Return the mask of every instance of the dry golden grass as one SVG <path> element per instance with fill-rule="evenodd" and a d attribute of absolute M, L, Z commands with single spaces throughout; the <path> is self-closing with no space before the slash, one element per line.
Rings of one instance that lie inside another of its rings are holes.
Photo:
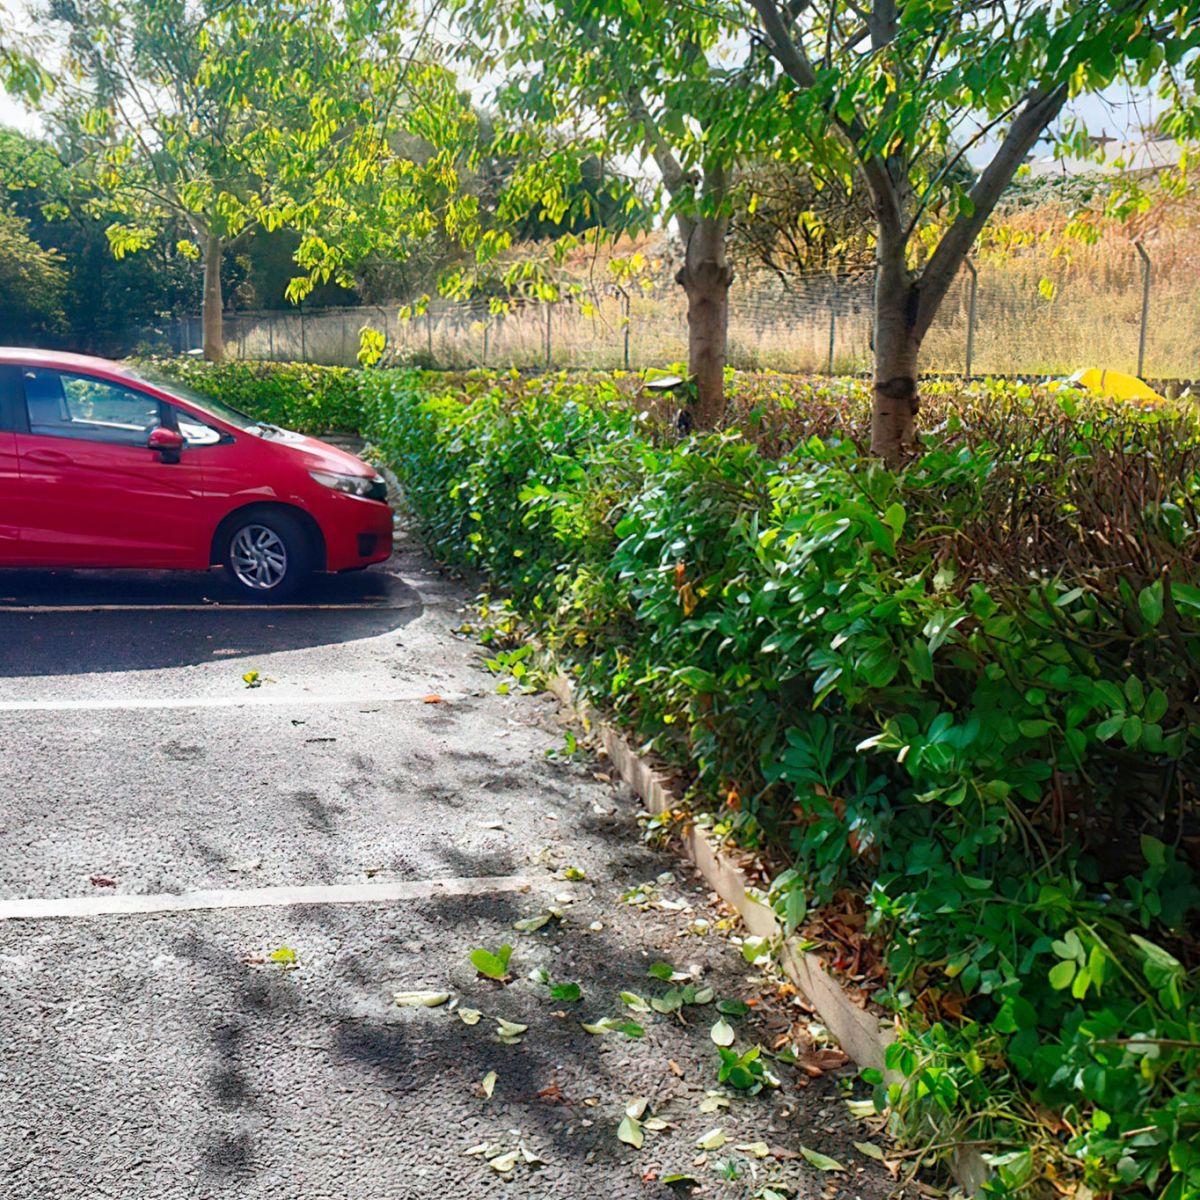
<path fill-rule="evenodd" d="M 1094 242 L 1067 235 L 1073 213 L 1060 204 L 1009 213 L 987 232 L 975 256 L 978 277 L 972 373 L 1058 376 L 1088 366 L 1137 371 L 1144 268 L 1133 243 L 1140 238 L 1153 264 L 1143 375 L 1152 379 L 1200 378 L 1200 308 L 1195 283 L 1200 269 L 1200 198 L 1159 196 L 1146 212 L 1126 222 L 1096 221 Z M 687 358 L 686 313 L 682 291 L 674 284 L 668 241 L 662 234 L 600 251 L 584 246 L 566 264 L 579 293 L 551 308 L 548 358 L 546 306 L 535 304 L 495 318 L 482 309 L 436 304 L 433 317 L 399 322 L 393 309 L 358 309 L 312 314 L 306 318 L 303 356 L 318 362 L 353 363 L 362 324 L 386 331 L 391 357 L 454 369 L 473 366 L 620 368 L 661 367 Z M 728 359 L 734 368 L 802 372 L 865 373 L 871 366 L 870 280 L 840 285 L 830 351 L 832 292 L 829 279 L 790 281 L 790 286 L 740 268 L 731 294 Z M 949 294 L 924 346 L 922 366 L 926 372 L 961 372 L 967 368 L 968 274 L 964 270 Z M 246 315 L 229 331 L 239 357 L 301 358 L 299 320 L 293 316 L 260 321 Z M 638 268 L 623 274 L 610 266 L 640 256 Z M 1054 285 L 1049 297 L 1040 288 L 1045 279 Z"/>

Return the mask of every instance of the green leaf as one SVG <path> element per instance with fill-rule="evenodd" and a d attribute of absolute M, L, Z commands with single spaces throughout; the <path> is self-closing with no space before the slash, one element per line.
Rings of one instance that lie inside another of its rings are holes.
<path fill-rule="evenodd" d="M 494 954 L 481 947 L 471 952 L 469 960 L 479 973 L 494 980 L 502 981 L 508 977 L 508 966 L 512 953 L 512 947 L 506 943 Z"/>
<path fill-rule="evenodd" d="M 674 967 L 668 963 L 659 961 L 653 964 L 648 968 L 648 975 L 655 978 L 665 981 L 669 981 L 674 977 L 675 971 Z"/>
<path fill-rule="evenodd" d="M 1164 612 L 1163 582 L 1159 580 L 1140 591 L 1138 598 L 1138 606 L 1143 618 L 1151 628 L 1156 627 L 1162 619 Z"/>
<path fill-rule="evenodd" d="M 1048 978 L 1052 987 L 1057 990 L 1062 990 L 1069 987 L 1076 973 L 1077 965 L 1074 960 L 1063 960 L 1050 969 Z"/>
<path fill-rule="evenodd" d="M 833 1172 L 841 1172 L 847 1169 L 836 1160 L 819 1152 L 801 1146 L 798 1151 L 808 1162 L 822 1171 Z"/>
<path fill-rule="evenodd" d="M 572 982 L 552 985 L 550 989 L 550 997 L 556 1000 L 573 1003 L 580 1000 L 582 993 L 580 985 Z"/>
<path fill-rule="evenodd" d="M 726 1016 L 737 1017 L 745 1016 L 750 1011 L 750 1007 L 744 1002 L 740 1000 L 735 1000 L 723 999 L 716 1002 L 716 1007 L 717 1011 Z"/>

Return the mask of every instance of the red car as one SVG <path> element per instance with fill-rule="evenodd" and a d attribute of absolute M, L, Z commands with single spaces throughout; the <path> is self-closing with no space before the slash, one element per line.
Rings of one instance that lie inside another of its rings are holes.
<path fill-rule="evenodd" d="M 276 600 L 290 595 L 314 571 L 336 572 L 360 568 L 390 557 L 393 523 L 383 479 L 367 464 L 335 447 L 254 419 L 187 388 L 105 360 L 44 351 L 0 348 L 0 567 L 181 569 L 204 570 L 219 563 L 245 598 Z"/>

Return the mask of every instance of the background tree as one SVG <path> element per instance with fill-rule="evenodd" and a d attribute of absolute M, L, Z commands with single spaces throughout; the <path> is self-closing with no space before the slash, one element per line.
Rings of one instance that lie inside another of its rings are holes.
<path fill-rule="evenodd" d="M 63 301 L 67 280 L 60 256 L 39 246 L 28 234 L 27 223 L 13 212 L 0 205 L 0 328 L 6 341 L 18 344 L 42 341 L 62 333 L 65 324 Z"/>
<path fill-rule="evenodd" d="M 203 327 L 206 358 L 223 358 L 221 269 L 223 256 L 258 227 L 270 231 L 292 226 L 304 233 L 298 250 L 317 260 L 322 211 L 369 178 L 398 226 L 431 221 L 425 202 L 448 181 L 429 178 L 417 164 L 406 163 L 400 190 L 388 136 L 412 78 L 419 77 L 403 42 L 412 27 L 403 1 L 307 0 L 282 7 L 240 0 L 53 0 L 48 14 L 69 28 L 67 69 L 78 77 L 78 86 L 61 90 L 52 120 L 85 150 L 105 208 L 120 215 L 107 230 L 116 257 L 150 247 L 162 226 L 174 220 L 189 230 L 179 249 L 203 262 Z M 336 265 L 319 260 L 297 294 L 331 278 Z"/>
<path fill-rule="evenodd" d="M 153 243 L 141 253 L 114 260 L 105 230 L 116 215 L 103 209 L 101 194 L 83 165 L 70 161 L 74 152 L 70 143 L 54 143 L 0 128 L 0 177 L 8 186 L 8 206 L 26 221 L 28 235 L 41 247 L 59 254 L 67 282 L 62 299 L 63 324 L 38 339 L 91 353 L 118 357 L 165 334 L 170 322 L 197 309 L 201 295 L 193 261 L 178 250 L 178 241 L 189 236 L 189 229 L 171 220 L 158 229 Z"/>
<path fill-rule="evenodd" d="M 729 287 L 733 277 L 725 247 L 732 207 L 730 191 L 732 170 L 749 151 L 739 127 L 724 118 L 734 94 L 751 83 L 744 71 L 746 49 L 733 44 L 722 21 L 699 6 L 607 0 L 559 0 L 543 5 L 508 4 L 500 0 L 461 0 L 460 11 L 476 49 L 475 66 L 503 75 L 498 99 L 501 116 L 518 124 L 512 144 L 522 163 L 510 181 L 507 215 L 539 202 L 551 220 L 562 221 L 571 208 L 570 190 L 582 184 L 582 165 L 594 153 L 608 161 L 653 159 L 684 247 L 684 263 L 676 279 L 687 295 L 689 371 L 698 386 L 693 418 L 700 427 L 713 427 L 723 415 Z M 635 225 L 637 201 L 630 197 L 625 218 L 609 227 L 620 233 Z"/>
<path fill-rule="evenodd" d="M 1157 80 L 1167 90 L 1200 40 L 1195 3 L 1173 4 L 1144 0 L 1067 0 L 1052 5 L 1029 0 L 787 0 L 748 0 L 744 9 L 754 37 L 779 65 L 780 99 L 788 104 L 797 127 L 792 142 L 826 170 L 835 168 L 848 180 L 862 179 L 871 199 L 876 250 L 875 365 L 871 449 L 895 463 L 914 437 L 919 353 L 923 339 L 973 244 L 1019 167 L 1073 97 L 1125 78 L 1142 88 Z M 990 146 L 990 159 L 969 185 L 956 177 L 953 167 Z M 1088 149 L 1082 130 L 1067 130 L 1076 153 Z M 933 219 L 941 225 L 936 237 L 913 236 Z"/>

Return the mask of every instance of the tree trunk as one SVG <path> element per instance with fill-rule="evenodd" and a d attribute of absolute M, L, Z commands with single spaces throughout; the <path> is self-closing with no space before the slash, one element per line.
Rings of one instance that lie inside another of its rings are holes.
<path fill-rule="evenodd" d="M 224 249 L 221 237 L 209 233 L 205 246 L 202 316 L 204 357 L 209 361 L 219 363 L 225 359 L 223 329 L 223 303 L 221 283 L 221 269 Z"/>
<path fill-rule="evenodd" d="M 902 250 L 899 257 L 892 256 L 892 261 L 881 261 L 876 283 L 874 335 L 874 387 L 871 430 L 871 451 L 893 468 L 900 466 L 907 451 L 916 444 L 915 420 L 919 407 L 918 382 L 918 361 L 921 339 L 916 323 L 919 295 L 903 262 Z"/>
<path fill-rule="evenodd" d="M 725 247 L 728 219 L 722 216 L 700 218 L 691 225 L 690 234 L 685 233 L 686 251 L 685 262 L 675 279 L 684 288 L 687 298 L 688 344 L 688 368 L 697 388 L 696 400 L 690 411 L 693 424 L 699 429 L 713 429 L 720 423 L 725 411 L 724 372 L 727 351 L 728 295 L 733 274 L 726 257 Z"/>

